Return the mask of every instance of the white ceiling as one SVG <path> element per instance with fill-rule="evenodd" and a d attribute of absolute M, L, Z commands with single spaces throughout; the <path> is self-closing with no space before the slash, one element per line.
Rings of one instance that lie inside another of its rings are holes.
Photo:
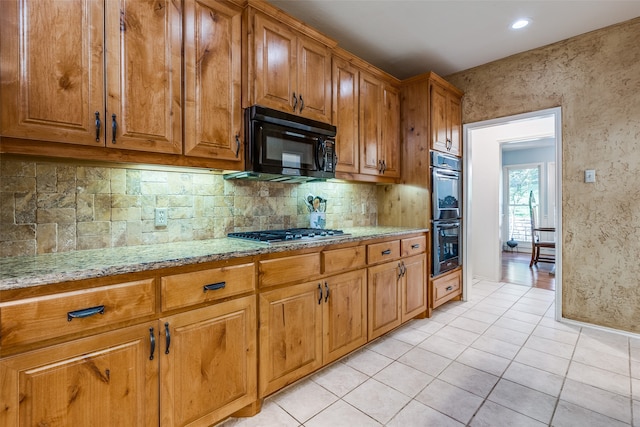
<path fill-rule="evenodd" d="M 271 3 L 338 41 L 340 46 L 393 75 L 401 79 L 432 70 L 443 76 L 490 62 L 520 52 L 532 49 L 640 16 L 640 0 L 544 0 L 540 1 L 520 0 L 491 1 L 487 0 L 267 0 Z M 512 22 L 521 17 L 531 18 L 532 23 L 523 30 L 516 31 L 509 28 Z"/>

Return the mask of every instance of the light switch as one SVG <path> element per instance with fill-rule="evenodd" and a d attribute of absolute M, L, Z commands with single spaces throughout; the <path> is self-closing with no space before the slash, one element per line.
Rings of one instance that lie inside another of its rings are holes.
<path fill-rule="evenodd" d="M 596 179 L 595 174 L 595 170 L 585 170 L 585 183 L 594 183 Z"/>

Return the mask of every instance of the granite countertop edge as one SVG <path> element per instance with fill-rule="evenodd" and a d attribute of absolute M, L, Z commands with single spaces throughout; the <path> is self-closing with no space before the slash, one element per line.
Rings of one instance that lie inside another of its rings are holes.
<path fill-rule="evenodd" d="M 87 250 L 31 256 L 0 258 L 0 291 L 11 290 L 78 280 L 97 278 L 122 274 L 150 271 L 165 268 L 182 266 L 278 252 L 386 237 L 390 237 L 430 231 L 426 228 L 378 227 L 357 227 L 343 229 L 347 235 L 335 239 L 286 243 L 271 245 L 228 238 L 167 243 L 150 245 Z"/>

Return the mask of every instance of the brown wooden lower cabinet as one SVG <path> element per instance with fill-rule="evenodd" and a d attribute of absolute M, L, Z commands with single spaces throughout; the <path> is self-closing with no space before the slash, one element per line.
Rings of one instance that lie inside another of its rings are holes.
<path fill-rule="evenodd" d="M 0 413 L 0 426 L 62 425 L 77 426 L 108 426 L 125 425 L 148 426 L 209 426 L 255 401 L 257 397 L 255 296 L 248 296 L 164 318 L 160 320 L 96 335 L 2 359 L 0 363 L 0 399 L 5 407 Z"/>
<path fill-rule="evenodd" d="M 387 263 L 368 268 L 368 339 L 372 340 L 395 328 L 401 324 L 401 316 L 400 309 L 401 299 L 399 282 L 401 275 L 401 263 L 398 261 L 392 261 Z"/>
<path fill-rule="evenodd" d="M 367 343 L 367 281 L 366 271 L 363 269 L 330 277 L 324 280 L 325 292 L 323 299 L 323 363 L 327 364 Z"/>
<path fill-rule="evenodd" d="M 260 293 L 260 396 L 263 397 L 287 385 L 365 344 L 367 340 L 366 319 L 366 269 L 361 269 L 298 285 Z"/>
<path fill-rule="evenodd" d="M 322 285 L 320 281 L 314 281 L 266 292 L 262 292 L 259 297 L 260 335 L 259 341 L 260 345 L 259 394 L 262 398 L 320 367 L 322 363 L 322 314 L 321 297 Z"/>
<path fill-rule="evenodd" d="M 432 300 L 432 308 L 436 308 L 454 298 L 459 297 L 462 293 L 461 282 L 462 278 L 462 269 L 458 269 L 432 279 L 430 284 Z"/>
<path fill-rule="evenodd" d="M 255 296 L 248 296 L 167 317 L 160 320 L 161 349 L 158 355 L 160 362 L 160 400 L 161 426 L 209 426 L 255 401 L 257 397 L 256 324 L 255 314 L 256 310 Z"/>
<path fill-rule="evenodd" d="M 401 279 L 401 320 L 403 323 L 426 312 L 428 305 L 428 295 L 426 283 L 427 273 L 427 257 L 425 253 L 407 258 L 401 261 L 403 272 Z"/>
<path fill-rule="evenodd" d="M 359 244 L 337 245 L 313 252 L 299 252 L 204 265 L 169 269 L 158 273 L 116 276 L 93 281 L 62 284 L 60 293 L 30 294 L 24 299 L 5 300 L 2 305 L 0 344 L 4 346 L 0 366 L 0 426 L 65 425 L 210 426 L 233 414 L 251 415 L 259 411 L 262 398 L 347 354 L 427 310 L 427 302 L 425 236 L 420 234 L 404 239 L 377 239 Z M 42 325 L 36 312 L 44 307 L 58 326 L 41 345 L 30 333 Z M 70 323 L 68 309 L 105 304 L 104 315 L 84 315 Z M 16 330 L 12 319 L 22 312 L 22 329 Z M 305 281 L 290 272 L 308 271 Z M 132 325 L 140 315 L 140 323 Z"/>
<path fill-rule="evenodd" d="M 3 407 L 0 413 L 0 426 L 52 426 L 56 425 L 79 426 L 116 426 L 121 425 L 158 426 L 159 349 L 156 344 L 151 360 L 152 346 L 151 334 L 158 343 L 157 322 L 150 322 L 24 353 L 0 360 L 0 399 Z"/>

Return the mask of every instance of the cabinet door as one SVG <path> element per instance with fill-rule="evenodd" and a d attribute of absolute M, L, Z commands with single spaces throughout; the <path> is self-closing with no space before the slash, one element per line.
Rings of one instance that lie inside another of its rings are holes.
<path fill-rule="evenodd" d="M 402 301 L 402 309 L 401 320 L 404 322 L 418 315 L 427 311 L 428 304 L 427 295 L 427 265 L 426 254 L 405 258 L 403 261 L 405 273 L 402 278 L 402 287 L 401 291 Z"/>
<path fill-rule="evenodd" d="M 2 2 L 0 17 L 0 60 L 3 76 L 0 80 L 1 108 L 0 134 L 5 136 L 90 145 L 104 145 L 104 128 L 96 132 L 96 111 L 104 126 L 104 59 L 103 54 L 104 2 L 96 0 L 68 1 L 47 0 L 31 2 L 11 0 Z"/>
<path fill-rule="evenodd" d="M 196 156 L 239 162 L 238 170 L 242 170 L 243 151 L 241 141 L 242 120 L 241 99 L 241 9 L 226 3 L 212 0 L 185 0 L 184 56 L 185 66 L 185 155 Z"/>
<path fill-rule="evenodd" d="M 389 262 L 368 269 L 368 339 L 371 340 L 383 334 L 400 325 L 401 321 L 400 311 L 399 262 Z"/>
<path fill-rule="evenodd" d="M 309 38 L 299 35 L 297 41 L 297 77 L 296 88 L 298 99 L 297 112 L 306 117 L 327 123 L 331 121 L 331 56 L 327 47 Z"/>
<path fill-rule="evenodd" d="M 367 342 L 367 302 L 366 269 L 363 269 L 331 277 L 325 280 L 323 318 L 323 363 L 326 364 L 331 362 L 363 345 Z"/>
<path fill-rule="evenodd" d="M 322 363 L 322 285 L 317 282 L 310 282 L 259 294 L 260 348 L 259 396 L 263 397 L 277 390 L 320 367 Z"/>
<path fill-rule="evenodd" d="M 164 153 L 182 153 L 181 90 L 181 13 L 178 2 L 162 0 L 152 2 L 111 0 L 105 2 L 106 12 L 105 28 L 107 59 L 106 73 L 107 105 L 105 123 L 107 130 L 107 147 Z"/>
<path fill-rule="evenodd" d="M 382 83 L 377 79 L 366 73 L 362 72 L 360 78 L 360 103 L 359 107 L 360 133 L 360 174 L 379 175 L 381 168 L 379 161 L 381 160 L 380 153 L 377 151 L 381 144 L 381 127 Z"/>
<path fill-rule="evenodd" d="M 0 361 L 0 398 L 3 408 L 0 412 L 0 426 L 116 426 L 121 425 L 158 426 L 158 353 L 157 348 L 150 361 L 151 349 L 150 328 L 157 340 L 157 330 L 153 329 L 155 322 L 122 329 L 6 358 Z"/>
<path fill-rule="evenodd" d="M 430 86 L 431 108 L 431 148 L 439 151 L 448 152 L 448 139 L 449 135 L 447 117 L 448 112 L 447 99 L 447 93 L 445 89 L 438 84 L 432 83 Z"/>
<path fill-rule="evenodd" d="M 159 357 L 161 373 L 161 396 L 160 400 L 161 426 L 208 426 L 215 423 L 256 400 L 256 337 L 255 296 L 249 296 L 160 319 L 161 332 Z"/>
<path fill-rule="evenodd" d="M 336 146 L 338 160 L 336 172 L 359 173 L 359 69 L 339 57 L 333 57 L 333 107 L 332 111 L 333 123 L 337 127 Z"/>
<path fill-rule="evenodd" d="M 272 20 L 259 12 L 255 12 L 254 25 L 253 63 L 254 75 L 249 74 L 249 87 L 254 89 L 249 102 L 291 113 L 294 112 L 293 98 L 295 90 L 296 68 L 296 33 L 283 24 Z"/>
<path fill-rule="evenodd" d="M 449 132 L 450 148 L 449 153 L 459 156 L 462 156 L 462 146 L 461 142 L 462 128 L 462 119 L 461 102 L 459 98 L 453 94 L 449 94 L 448 99 L 448 110 L 447 119 L 448 123 L 447 127 Z"/>
<path fill-rule="evenodd" d="M 400 177 L 400 91 L 396 88 L 385 84 L 383 88 L 383 125 L 381 131 L 381 149 L 380 147 L 381 158 L 384 162 L 384 170 L 383 175 L 386 177 Z"/>

